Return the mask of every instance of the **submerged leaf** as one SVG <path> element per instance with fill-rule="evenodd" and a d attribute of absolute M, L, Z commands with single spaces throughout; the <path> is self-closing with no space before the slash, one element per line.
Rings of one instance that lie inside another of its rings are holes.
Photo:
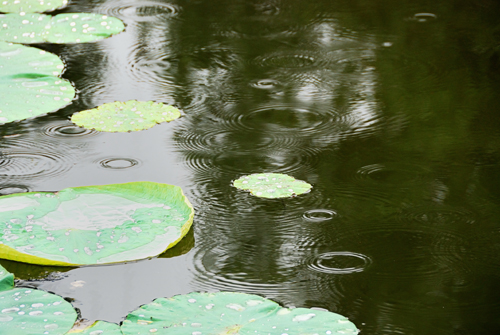
<path fill-rule="evenodd" d="M 97 321 L 90 326 L 84 329 L 72 330 L 66 334 L 85 335 L 123 335 L 118 324 L 111 323 L 104 321 Z"/>
<path fill-rule="evenodd" d="M 52 10 L 66 6 L 69 0 L 3 0 L 0 4 L 0 12 L 9 13 L 23 13 L 43 12 Z"/>
<path fill-rule="evenodd" d="M 234 187 L 240 189 L 249 191 L 253 195 L 264 198 L 278 198 L 291 197 L 308 192 L 313 187 L 306 182 L 305 182 L 284 174 L 274 173 L 261 173 L 259 174 L 254 174 L 241 177 L 233 182 Z"/>
<path fill-rule="evenodd" d="M 4 268 L 0 265 L 0 292 L 3 291 L 11 289 L 14 287 L 14 278 L 13 274 L 9 272 Z"/>
<path fill-rule="evenodd" d="M 192 293 L 185 295 L 179 295 L 168 299 L 160 298 L 151 303 L 142 306 L 128 315 L 122 326 L 122 331 L 124 335 L 157 333 L 162 334 L 192 334 L 196 335 L 205 334 L 238 334 L 242 335 L 267 334 L 357 334 L 358 331 L 353 323 L 343 316 L 330 312 L 301 308 L 293 309 L 281 308 L 277 303 L 259 296 L 241 293 L 220 292 L 218 293 Z"/>
<path fill-rule="evenodd" d="M 71 119 L 76 125 L 90 129 L 94 129 L 99 131 L 116 132 L 138 131 L 139 130 L 149 129 L 159 123 L 171 121 L 181 116 L 180 112 L 176 107 L 150 101 L 146 102 L 141 102 L 132 100 L 125 102 L 114 102 L 104 104 L 96 108 L 80 112 L 73 115 Z"/>
<path fill-rule="evenodd" d="M 68 266 L 113 263 L 146 258 L 158 255 L 176 244 L 188 231 L 192 223 L 194 211 L 180 187 L 152 182 L 130 182 L 132 183 L 67 188 L 56 193 L 48 192 L 34 192 L 14 194 L 0 197 L 0 223 L 4 224 L 0 232 L 0 258 L 36 264 Z"/>
<path fill-rule="evenodd" d="M 0 123 L 21 120 L 55 111 L 66 105 L 74 98 L 75 90 L 69 81 L 57 77 L 64 69 L 64 63 L 55 55 L 42 50 L 21 45 L 0 42 Z"/>
<path fill-rule="evenodd" d="M 31 13 L 25 14 L 10 14 L 0 15 L 0 40 L 18 43 L 41 43 L 45 42 L 56 43 L 80 43 L 97 41 L 106 38 L 123 31 L 124 25 L 122 21 L 116 18 L 104 15 L 91 13 L 72 13 L 60 14 L 52 17 L 47 15 Z"/>

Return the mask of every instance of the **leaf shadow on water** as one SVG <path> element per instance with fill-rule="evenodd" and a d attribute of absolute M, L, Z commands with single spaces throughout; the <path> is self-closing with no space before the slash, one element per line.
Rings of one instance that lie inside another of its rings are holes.
<path fill-rule="evenodd" d="M 158 256 L 158 258 L 170 258 L 186 254 L 186 253 L 190 252 L 195 245 L 195 240 L 194 231 L 192 227 L 191 228 L 185 236 L 173 247 L 169 249 L 168 249 L 163 253 Z"/>
<path fill-rule="evenodd" d="M 18 285 L 23 286 L 23 281 L 37 281 L 48 280 L 52 281 L 64 278 L 66 273 L 76 268 L 77 267 L 44 266 L 40 265 L 30 264 L 1 259 L 0 264 L 7 270 L 11 273 L 13 273 L 18 280 Z"/>

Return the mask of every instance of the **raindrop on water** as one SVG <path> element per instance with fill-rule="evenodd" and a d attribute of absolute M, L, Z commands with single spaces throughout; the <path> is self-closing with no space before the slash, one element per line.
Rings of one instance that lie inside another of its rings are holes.
<path fill-rule="evenodd" d="M 110 169 L 123 169 L 130 168 L 139 164 L 137 160 L 125 158 L 108 158 L 110 159 L 105 159 L 100 161 L 99 163 L 102 167 Z"/>
<path fill-rule="evenodd" d="M 435 14 L 431 13 L 416 13 L 412 18 L 412 20 L 419 22 L 427 22 L 432 21 L 437 19 L 437 17 Z"/>
<path fill-rule="evenodd" d="M 251 83 L 251 86 L 255 88 L 269 90 L 275 89 L 280 86 L 280 83 L 278 81 L 271 79 L 261 79 L 263 80 L 258 80 Z"/>
<path fill-rule="evenodd" d="M 326 209 L 314 209 L 312 210 L 306 211 L 303 216 L 306 220 L 310 221 L 315 222 L 327 221 L 333 219 L 337 214 L 335 211 Z"/>
<path fill-rule="evenodd" d="M 365 255 L 359 253 L 340 251 L 342 252 L 330 252 L 318 255 L 311 259 L 308 265 L 311 269 L 319 272 L 333 274 L 345 274 L 361 272 L 371 264 L 371 259 Z"/>

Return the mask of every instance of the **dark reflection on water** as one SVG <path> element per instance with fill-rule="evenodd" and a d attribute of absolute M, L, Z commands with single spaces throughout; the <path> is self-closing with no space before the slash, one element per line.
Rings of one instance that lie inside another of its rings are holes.
<path fill-rule="evenodd" d="M 96 43 L 39 47 L 60 55 L 68 65 L 64 77 L 74 82 L 79 94 L 74 104 L 54 114 L 0 127 L 0 194 L 86 185 L 144 180 L 172 183 L 183 187 L 196 209 L 195 227 L 181 244 L 155 259 L 119 265 L 60 270 L 1 261 L 23 281 L 74 299 L 84 318 L 119 322 L 130 311 L 155 298 L 199 290 L 227 290 L 260 294 L 288 306 L 324 308 L 348 316 L 366 334 L 494 334 L 500 330 L 498 280 L 500 273 L 500 124 L 498 94 L 500 90 L 499 5 L 493 1 L 312 1 L 124 1 L 73 1 L 63 12 L 91 11 L 119 17 L 128 25 L 124 33 Z M 127 134 L 105 134 L 74 127 L 69 120 L 71 113 L 110 101 L 131 99 L 159 101 L 174 104 L 184 110 L 184 118 L 143 132 Z M 284 200 L 263 200 L 231 186 L 232 181 L 246 173 L 283 172 L 313 184 L 311 193 Z"/>

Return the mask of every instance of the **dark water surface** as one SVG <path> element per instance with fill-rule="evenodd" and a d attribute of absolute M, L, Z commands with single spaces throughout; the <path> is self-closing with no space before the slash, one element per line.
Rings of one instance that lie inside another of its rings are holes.
<path fill-rule="evenodd" d="M 119 265 L 66 269 L 0 261 L 21 280 L 20 284 L 36 286 L 72 299 L 84 319 L 119 322 L 131 311 L 157 297 L 191 292 L 226 290 L 259 294 L 289 306 L 322 308 L 348 316 L 365 335 L 400 334 L 411 335 L 496 334 L 500 333 L 500 3 L 492 0 L 401 0 L 334 0 L 298 1 L 180 0 L 172 2 L 149 0 L 78 1 L 59 12 L 93 12 L 116 16 L 127 24 L 126 32 L 96 43 L 68 45 L 37 45 L 60 56 L 68 66 L 63 76 L 73 82 L 79 93 L 73 104 L 53 114 L 0 127 L 0 194 L 30 191 L 54 191 L 68 187 L 149 180 L 181 186 L 197 210 L 193 230 L 179 245 L 158 258 Z M 75 128 L 69 120 L 72 113 L 108 102 L 131 99 L 159 101 L 179 106 L 185 114 L 181 119 L 140 132 L 120 134 L 102 133 Z M 230 187 L 231 181 L 246 173 L 282 172 L 314 184 L 311 193 L 282 201 L 260 199 Z"/>

